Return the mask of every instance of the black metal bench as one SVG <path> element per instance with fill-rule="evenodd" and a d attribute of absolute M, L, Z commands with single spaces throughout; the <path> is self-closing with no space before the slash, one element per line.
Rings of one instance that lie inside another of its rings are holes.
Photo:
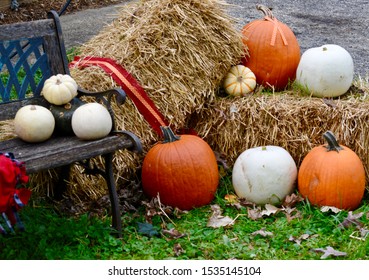
<path fill-rule="evenodd" d="M 61 26 L 58 14 L 54 11 L 50 11 L 47 19 L 7 25 L 0 25 L 0 74 L 6 73 L 7 79 L 0 78 L 0 121 L 13 119 L 17 111 L 23 106 L 29 104 L 36 104 L 48 106 L 41 94 L 42 87 L 46 79 L 53 75 L 60 74 L 69 74 L 68 61 L 63 39 Z M 113 122 L 113 129 L 109 135 L 99 140 L 87 141 L 81 140 L 74 136 L 59 136 L 55 135 L 45 142 L 39 143 L 27 143 L 17 138 L 0 141 L 0 152 L 12 152 L 17 159 L 26 163 L 26 169 L 29 174 L 57 167 L 61 169 L 60 181 L 55 188 L 59 197 L 65 187 L 65 183 L 68 179 L 70 165 L 75 163 L 82 164 L 90 174 L 102 175 L 105 179 L 108 187 L 112 211 L 112 225 L 117 231 L 120 237 L 122 229 L 119 202 L 114 179 L 112 159 L 115 151 L 122 149 L 127 149 L 138 152 L 142 151 L 141 141 L 132 133 L 127 131 L 116 131 L 113 111 L 111 107 L 111 98 L 122 105 L 125 100 L 125 93 L 120 87 L 102 92 L 94 93 L 78 89 L 78 98 L 84 96 L 91 96 L 106 106 L 112 116 Z M 91 159 L 98 156 L 103 156 L 105 168 L 101 169 L 91 163 Z M 24 77 L 20 78 L 20 72 L 24 73 Z"/>

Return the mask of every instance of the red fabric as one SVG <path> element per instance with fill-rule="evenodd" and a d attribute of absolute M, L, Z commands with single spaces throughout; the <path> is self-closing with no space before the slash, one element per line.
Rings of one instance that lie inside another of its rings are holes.
<path fill-rule="evenodd" d="M 161 126 L 168 126 L 169 123 L 157 108 L 153 102 L 141 86 L 130 73 L 126 70 L 119 64 L 113 60 L 108 58 L 90 57 L 86 57 L 82 58 L 76 56 L 69 66 L 72 67 L 78 67 L 99 66 L 113 78 L 123 89 L 134 103 L 138 110 L 143 116 L 150 125 L 158 134 L 162 136 Z"/>
<path fill-rule="evenodd" d="M 0 213 L 5 213 L 13 225 L 16 222 L 13 211 L 15 210 L 19 210 L 20 206 L 15 202 L 14 195 L 16 194 L 24 205 L 26 205 L 31 195 L 31 191 L 27 189 L 23 188 L 16 189 L 18 185 L 27 183 L 29 178 L 26 174 L 24 163 L 15 160 L 5 154 L 0 154 Z"/>

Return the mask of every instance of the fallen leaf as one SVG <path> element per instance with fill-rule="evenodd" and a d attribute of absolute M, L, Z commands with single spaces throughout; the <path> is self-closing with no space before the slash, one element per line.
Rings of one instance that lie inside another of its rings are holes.
<path fill-rule="evenodd" d="M 170 239 L 176 239 L 186 236 L 186 234 L 182 233 L 181 233 L 177 230 L 174 228 L 169 229 L 171 230 L 163 229 L 162 232 L 163 234 L 168 235 Z"/>
<path fill-rule="evenodd" d="M 261 211 L 261 215 L 264 216 L 268 216 L 276 214 L 281 211 L 281 209 L 275 206 L 270 204 L 266 204 L 265 206 L 265 210 Z"/>
<path fill-rule="evenodd" d="M 338 225 L 338 227 L 343 228 L 347 228 L 351 226 L 352 225 L 357 225 L 360 229 L 363 225 L 359 220 L 363 215 L 364 213 L 362 212 L 355 214 L 354 215 L 352 211 L 350 211 L 349 210 L 348 215 L 344 221 Z"/>
<path fill-rule="evenodd" d="M 227 202 L 228 203 L 230 204 L 239 203 L 239 201 L 238 196 L 237 196 L 233 194 L 226 194 L 224 198 Z"/>
<path fill-rule="evenodd" d="M 325 259 L 330 256 L 338 257 L 341 256 L 345 256 L 348 254 L 345 252 L 338 251 L 329 246 L 327 246 L 326 249 L 320 248 L 313 249 L 313 251 L 317 252 L 321 252 L 325 253 L 321 256 L 321 259 Z"/>
<path fill-rule="evenodd" d="M 229 170 L 230 170 L 230 168 L 227 162 L 226 155 L 216 151 L 214 152 L 216 159 L 217 163 L 218 163 L 224 168 L 225 172 Z"/>
<path fill-rule="evenodd" d="M 283 212 L 285 213 L 288 223 L 289 222 L 294 219 L 300 218 L 302 216 L 300 211 L 299 211 L 295 208 L 291 208 L 287 206 L 283 208 Z"/>
<path fill-rule="evenodd" d="M 253 220 L 257 220 L 262 218 L 263 217 L 261 212 L 262 212 L 261 208 L 259 207 L 257 208 L 248 208 L 248 218 L 252 219 Z"/>
<path fill-rule="evenodd" d="M 235 220 L 227 216 L 223 216 L 222 214 L 222 210 L 219 205 L 215 204 L 216 205 L 211 205 L 211 208 L 213 212 L 211 216 L 208 221 L 207 226 L 210 227 L 216 228 L 223 227 L 229 227 L 233 225 Z"/>
<path fill-rule="evenodd" d="M 264 237 L 271 236 L 273 236 L 273 233 L 271 232 L 265 231 L 265 228 L 263 228 L 259 230 L 252 233 L 251 234 L 255 236 L 256 235 L 260 235 Z"/>
<path fill-rule="evenodd" d="M 181 255 L 184 251 L 184 250 L 180 244 L 178 243 L 174 245 L 173 249 L 174 253 L 177 257 Z"/>
<path fill-rule="evenodd" d="M 318 236 L 318 234 L 311 235 L 307 233 L 305 233 L 298 237 L 297 238 L 291 235 L 289 238 L 289 241 L 295 242 L 296 244 L 300 245 L 302 241 Z"/>
<path fill-rule="evenodd" d="M 320 208 L 321 212 L 325 213 L 330 211 L 336 214 L 342 211 L 343 210 L 336 207 L 330 206 L 323 206 Z"/>
<path fill-rule="evenodd" d="M 337 107 L 336 103 L 331 99 L 323 98 L 322 100 L 324 104 L 325 104 L 330 107 L 335 108 Z"/>
<path fill-rule="evenodd" d="M 304 198 L 299 195 L 292 193 L 291 195 L 287 195 L 284 200 L 282 204 L 282 206 L 291 208 L 295 207 L 296 204 L 304 200 Z"/>

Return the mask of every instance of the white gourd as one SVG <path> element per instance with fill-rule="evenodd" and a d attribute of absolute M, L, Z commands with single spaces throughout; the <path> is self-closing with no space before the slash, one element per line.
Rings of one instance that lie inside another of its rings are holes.
<path fill-rule="evenodd" d="M 93 140 L 102 138 L 108 135 L 112 128 L 112 120 L 111 116 L 106 108 L 102 105 L 98 103 L 87 103 L 77 108 L 75 112 L 73 113 L 71 122 L 73 131 L 78 138 L 85 140 Z"/>
<path fill-rule="evenodd" d="M 14 128 L 16 135 L 24 141 L 33 143 L 38 142 L 42 142 L 50 138 L 54 130 L 55 124 L 55 120 L 52 114 L 49 110 L 44 107 L 36 105 L 26 105 L 18 110 L 14 119 Z"/>
<path fill-rule="evenodd" d="M 256 85 L 256 78 L 254 73 L 247 67 L 243 65 L 236 65 L 231 67 L 231 68 L 227 74 L 224 79 L 223 86 L 227 94 L 235 96 L 244 96 L 250 93 L 255 89 Z"/>
<path fill-rule="evenodd" d="M 299 63 L 296 74 L 296 82 L 309 91 L 313 96 L 320 97 L 336 97 L 346 93 L 352 84 L 354 73 L 354 65 L 352 57 L 345 49 L 340 46 L 332 44 L 324 45 L 323 46 L 309 49 L 304 52 Z"/>
<path fill-rule="evenodd" d="M 61 74 L 56 75 L 52 76 L 45 81 L 42 91 L 42 94 L 47 101 L 52 104 L 57 105 L 61 105 L 66 104 L 72 100 L 73 98 L 77 96 L 77 92 L 78 86 L 74 79 L 70 76 L 66 74 L 65 75 Z"/>
<path fill-rule="evenodd" d="M 235 192 L 240 198 L 244 198 L 249 201 L 260 205 L 269 204 L 278 204 L 282 202 L 286 196 L 292 192 L 296 186 L 297 170 L 296 164 L 291 156 L 286 150 L 281 147 L 275 146 L 265 146 L 247 149 L 238 156 L 233 167 L 232 176 L 232 181 Z"/>

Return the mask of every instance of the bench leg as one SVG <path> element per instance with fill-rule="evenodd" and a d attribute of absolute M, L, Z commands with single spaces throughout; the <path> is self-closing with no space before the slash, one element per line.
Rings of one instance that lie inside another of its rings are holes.
<path fill-rule="evenodd" d="M 119 201 L 117 192 L 113 173 L 113 162 L 112 164 L 113 154 L 111 153 L 104 155 L 106 172 L 105 177 L 107 183 L 111 205 L 112 217 L 112 224 L 113 228 L 117 230 L 119 238 L 120 237 L 122 237 L 122 227 L 121 216 L 120 212 Z"/>
<path fill-rule="evenodd" d="M 65 165 L 67 166 L 63 166 L 60 168 L 59 179 L 56 185 L 56 187 L 54 187 L 54 197 L 56 200 L 60 200 L 63 198 L 63 194 L 64 194 L 67 188 L 67 181 L 69 180 L 69 176 L 71 167 L 71 165 Z"/>

